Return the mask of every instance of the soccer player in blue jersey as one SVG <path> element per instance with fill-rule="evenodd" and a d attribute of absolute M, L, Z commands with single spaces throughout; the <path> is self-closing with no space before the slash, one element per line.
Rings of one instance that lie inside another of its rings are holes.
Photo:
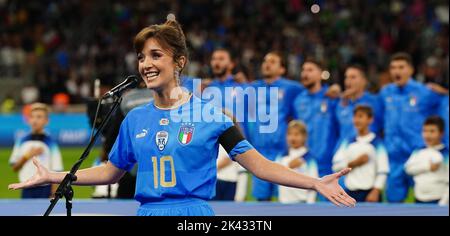
<path fill-rule="evenodd" d="M 154 100 L 147 105 L 136 108 L 129 112 L 122 123 L 118 137 L 110 153 L 109 161 L 106 165 L 77 171 L 77 179 L 73 184 L 82 185 L 94 185 L 115 183 L 136 163 L 138 167 L 135 199 L 141 204 L 137 214 L 141 216 L 154 215 L 182 215 L 186 216 L 199 215 L 214 215 L 213 209 L 205 202 L 214 196 L 216 177 L 216 160 L 220 143 L 231 158 L 260 178 L 269 181 L 288 186 L 316 190 L 337 205 L 353 206 L 356 202 L 344 192 L 338 183 L 338 179 L 349 172 L 349 168 L 320 179 L 305 176 L 266 159 L 247 142 L 239 132 L 230 119 L 217 108 L 205 102 L 180 88 L 178 78 L 187 61 L 187 48 L 184 34 L 178 22 L 168 17 L 166 24 L 148 26 L 140 31 L 135 38 L 134 44 L 138 57 L 139 71 L 148 88 L 154 91 Z M 25 182 L 9 185 L 9 189 L 17 189 L 40 185 L 46 183 L 60 183 L 64 177 L 64 173 L 50 172 L 36 160 L 32 160 L 38 169 L 37 174 Z M 197 118 L 199 113 L 202 119 Z"/>
<path fill-rule="evenodd" d="M 414 70 L 412 59 L 407 53 L 396 53 L 391 57 L 389 70 L 393 83 L 386 86 L 380 91 L 380 97 L 382 100 L 382 106 L 385 140 L 385 145 L 388 153 L 391 171 L 388 177 L 386 189 L 386 194 L 388 202 L 403 202 L 407 196 L 408 190 L 412 186 L 413 182 L 412 178 L 405 173 L 404 168 L 405 163 L 413 151 L 424 145 L 421 135 L 421 128 L 427 116 L 438 114 L 438 108 L 443 97 L 426 86 L 414 80 L 412 77 Z"/>
<path fill-rule="evenodd" d="M 307 90 L 296 97 L 293 103 L 295 111 L 295 118 L 304 122 L 307 126 L 309 135 L 308 146 L 312 155 L 317 158 L 317 162 L 319 171 L 319 176 L 324 176 L 331 173 L 333 152 L 336 144 L 339 132 L 337 122 L 335 111 L 338 101 L 337 99 L 326 96 L 327 86 L 322 86 L 322 74 L 324 69 L 321 63 L 309 57 L 302 65 L 301 81 Z"/>
<path fill-rule="evenodd" d="M 247 108 L 245 98 L 244 90 L 247 86 L 246 81 L 236 81 L 233 74 L 233 69 L 236 67 L 231 52 L 224 48 L 218 48 L 212 54 L 210 64 L 214 78 L 207 86 L 207 87 L 203 92 L 203 97 L 209 97 L 219 95 L 221 99 L 216 99 L 212 100 L 212 104 L 230 113 L 230 115 L 234 117 L 245 118 Z M 246 134 L 246 127 L 244 119 L 236 120 L 245 134 Z"/>
<path fill-rule="evenodd" d="M 203 91 L 203 95 L 207 97 L 219 95 L 219 99 L 213 99 L 212 104 L 219 108 L 224 110 L 229 117 L 235 119 L 237 114 L 240 113 L 245 118 L 247 109 L 245 101 L 244 90 L 246 86 L 246 81 L 237 82 L 234 77 L 233 72 L 235 65 L 231 51 L 224 48 L 219 48 L 214 50 L 211 56 L 210 65 L 214 79 L 208 84 L 206 89 Z M 216 197 L 212 200 L 225 200 L 234 201 L 237 183 L 237 177 L 240 171 L 240 166 L 234 163 L 227 157 L 223 158 L 219 158 L 218 165 L 218 171 L 216 189 Z M 237 121 L 237 125 L 243 132 L 244 136 L 246 136 L 246 130 L 245 119 Z M 246 176 L 246 173 L 242 173 Z"/>
<path fill-rule="evenodd" d="M 363 67 L 358 64 L 347 66 L 345 73 L 345 89 L 342 96 L 337 105 L 336 110 L 336 115 L 339 127 L 339 134 L 338 145 L 345 139 L 347 139 L 356 135 L 356 131 L 352 122 L 353 112 L 354 108 L 358 105 L 364 105 L 368 106 L 372 109 L 374 116 L 373 122 L 370 127 L 371 131 L 378 135 L 380 134 L 382 128 L 381 105 L 378 96 L 370 93 L 366 91 L 367 79 Z"/>
<path fill-rule="evenodd" d="M 276 99 L 278 99 L 278 110 L 276 112 L 278 116 L 276 127 L 278 128 L 272 132 L 265 132 L 259 127 L 267 125 L 273 120 L 265 121 L 258 119 L 253 122 L 248 122 L 247 126 L 248 132 L 248 139 L 253 146 L 263 155 L 270 160 L 273 161 L 286 155 L 287 150 L 286 135 L 289 118 L 293 117 L 293 106 L 292 102 L 295 97 L 304 90 L 303 86 L 299 83 L 282 77 L 286 71 L 286 63 L 282 54 L 275 51 L 265 55 L 261 68 L 264 79 L 254 81 L 251 85 L 256 89 L 262 88 L 266 88 L 266 92 L 265 97 L 258 93 L 256 99 L 256 107 L 249 111 L 249 116 L 253 117 L 257 116 L 256 111 L 262 110 L 269 111 L 272 103 L 273 103 L 271 95 L 269 93 L 271 88 L 279 89 Z M 278 187 L 272 183 L 253 176 L 252 188 L 252 194 L 257 200 L 264 201 L 270 201 L 272 196 L 276 196 Z"/>

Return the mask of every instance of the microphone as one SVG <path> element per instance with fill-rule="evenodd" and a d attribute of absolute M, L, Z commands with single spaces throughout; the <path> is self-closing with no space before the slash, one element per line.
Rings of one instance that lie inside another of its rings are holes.
<path fill-rule="evenodd" d="M 120 97 L 123 92 L 128 89 L 136 88 L 137 87 L 139 83 L 139 79 L 134 75 L 129 75 L 123 82 L 113 88 L 102 96 L 105 98 L 116 96 Z"/>

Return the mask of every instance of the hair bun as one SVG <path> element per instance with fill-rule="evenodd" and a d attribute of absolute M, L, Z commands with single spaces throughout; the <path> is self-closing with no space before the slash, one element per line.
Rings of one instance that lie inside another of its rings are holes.
<path fill-rule="evenodd" d="M 168 14 L 166 19 L 168 20 L 166 21 L 176 21 L 176 17 L 173 13 L 169 13 L 171 14 Z"/>

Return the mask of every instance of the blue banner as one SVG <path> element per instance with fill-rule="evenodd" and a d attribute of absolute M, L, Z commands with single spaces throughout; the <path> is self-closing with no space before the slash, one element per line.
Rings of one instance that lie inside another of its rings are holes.
<path fill-rule="evenodd" d="M 86 114 L 70 113 L 72 114 L 51 114 L 49 118 L 49 123 L 46 128 L 45 131 L 50 134 L 52 138 L 56 140 L 60 146 L 83 146 L 88 144 L 91 129 L 89 124 L 89 120 Z M 0 115 L 0 146 L 5 147 L 12 147 L 15 140 L 30 132 L 30 128 L 21 114 L 10 114 L 6 115 Z"/>

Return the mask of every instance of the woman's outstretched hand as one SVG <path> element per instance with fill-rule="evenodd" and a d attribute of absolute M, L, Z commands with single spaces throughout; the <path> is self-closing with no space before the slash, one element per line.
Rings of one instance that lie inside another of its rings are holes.
<path fill-rule="evenodd" d="M 316 191 L 318 192 L 328 199 L 333 203 L 338 206 L 342 206 L 343 205 L 348 207 L 352 207 L 356 205 L 356 200 L 349 196 L 341 187 L 338 182 L 339 178 L 345 175 L 351 171 L 350 167 L 330 175 L 325 176 L 320 179 L 315 187 Z"/>
<path fill-rule="evenodd" d="M 27 188 L 34 187 L 50 183 L 50 172 L 43 166 L 40 163 L 36 158 L 33 158 L 33 164 L 36 166 L 37 170 L 35 175 L 26 181 L 21 183 L 17 183 L 11 184 L 7 187 L 10 189 L 15 190 Z"/>

